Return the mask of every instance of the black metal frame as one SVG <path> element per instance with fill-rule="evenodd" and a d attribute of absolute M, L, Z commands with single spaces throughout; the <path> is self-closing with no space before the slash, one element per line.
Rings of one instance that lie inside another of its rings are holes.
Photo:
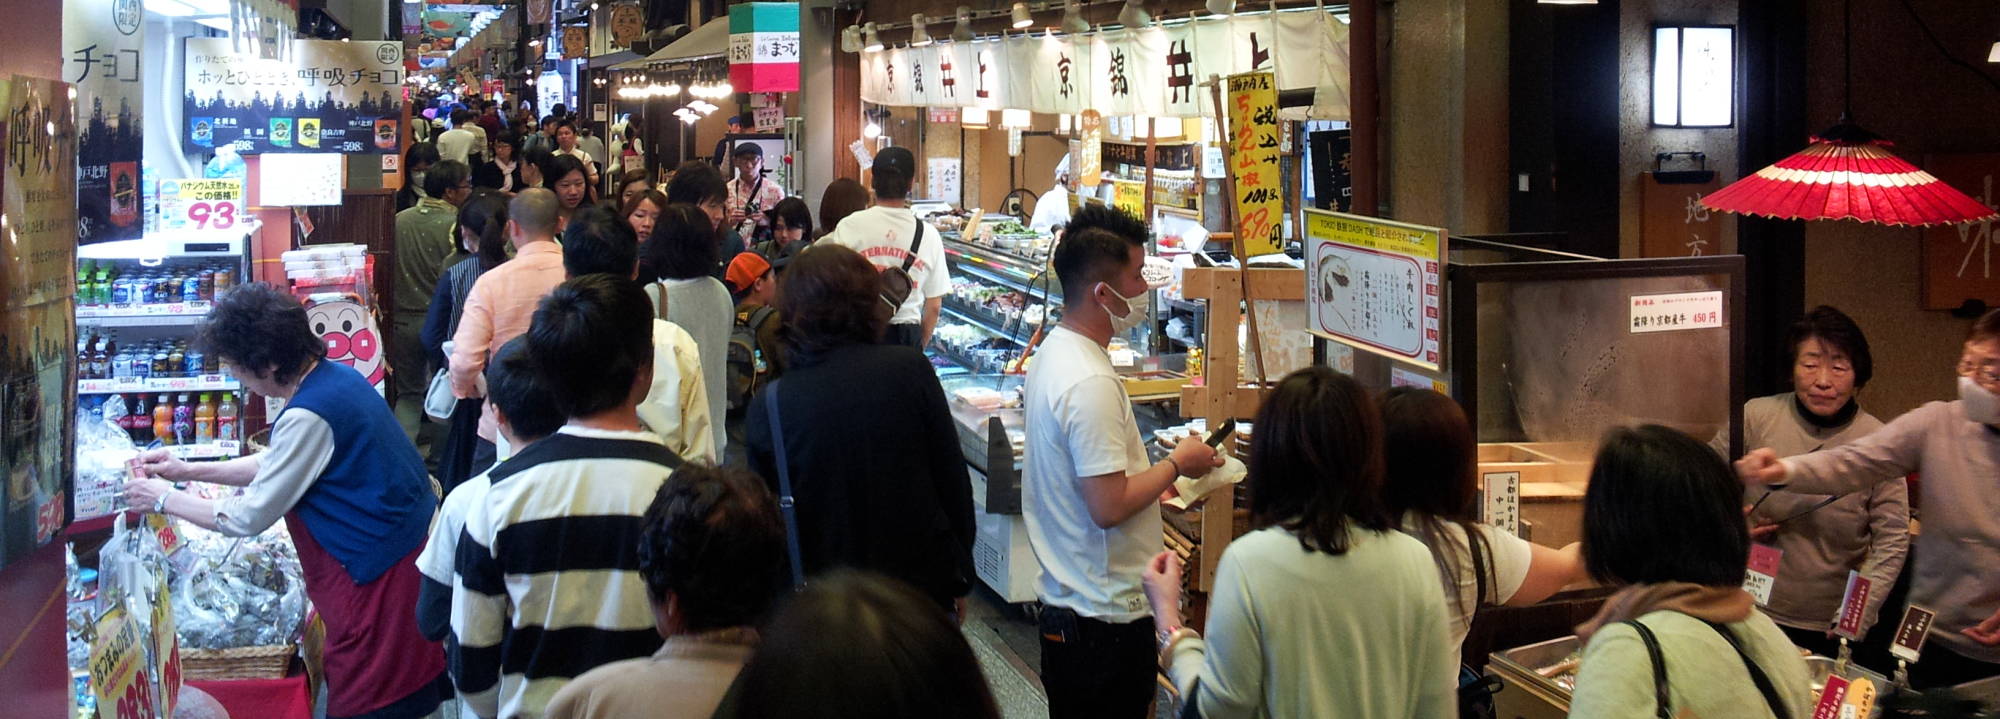
<path fill-rule="evenodd" d="M 1747 326 L 1745 258 L 1739 255 L 1632 259 L 1570 259 L 1578 257 L 1529 248 L 1460 238 L 1458 250 L 1477 245 L 1565 258 L 1551 261 L 1478 264 L 1447 263 L 1446 286 L 1448 326 L 1445 336 L 1446 374 L 1450 379 L 1450 390 L 1469 417 L 1478 417 L 1477 322 L 1477 292 L 1481 283 L 1686 276 L 1691 275 L 1722 275 L 1728 278 L 1726 310 L 1729 332 L 1729 416 L 1732 457 L 1742 452 L 1742 405 L 1745 399 L 1745 330 Z"/>

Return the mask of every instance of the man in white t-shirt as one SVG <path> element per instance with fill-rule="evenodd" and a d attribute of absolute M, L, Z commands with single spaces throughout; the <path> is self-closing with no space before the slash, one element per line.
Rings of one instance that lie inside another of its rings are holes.
<path fill-rule="evenodd" d="M 472 113 L 468 110 L 461 109 L 451 112 L 452 128 L 438 134 L 435 144 L 441 159 L 455 161 L 471 165 L 470 157 L 481 136 L 472 131 L 477 127 Z"/>
<path fill-rule="evenodd" d="M 876 197 L 874 206 L 845 217 L 825 240 L 857 251 L 882 270 L 892 267 L 906 268 L 913 281 L 913 292 L 893 314 L 884 342 L 924 348 L 936 326 L 943 297 L 951 291 L 942 239 L 935 229 L 920 221 L 908 207 L 908 197 L 915 174 L 916 160 L 909 148 L 890 147 L 876 155 L 872 169 L 872 182 Z"/>
<path fill-rule="evenodd" d="M 1158 500 L 1178 476 L 1202 477 L 1223 461 L 1218 453 L 1195 438 L 1183 440 L 1163 463 L 1149 463 L 1128 396 L 1105 348 L 1111 338 L 1127 333 L 1145 319 L 1148 285 L 1142 276 L 1146 227 L 1127 213 L 1095 205 L 1076 213 L 1052 259 L 1056 275 L 1063 280 L 1064 314 L 1033 357 L 1027 375 L 1023 513 L 1030 543 L 1042 570 L 1036 589 L 1041 601 L 1042 675 L 1052 719 L 1151 717 L 1157 645 L 1141 578 L 1144 566 L 1164 545 Z"/>

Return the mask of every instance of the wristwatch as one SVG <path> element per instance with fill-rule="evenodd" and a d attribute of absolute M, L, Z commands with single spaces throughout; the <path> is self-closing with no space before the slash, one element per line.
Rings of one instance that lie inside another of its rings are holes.
<path fill-rule="evenodd" d="M 152 511 L 157 514 L 166 514 L 166 503 L 168 496 L 174 491 L 171 487 L 166 491 L 162 492 L 156 500 L 153 506 Z"/>

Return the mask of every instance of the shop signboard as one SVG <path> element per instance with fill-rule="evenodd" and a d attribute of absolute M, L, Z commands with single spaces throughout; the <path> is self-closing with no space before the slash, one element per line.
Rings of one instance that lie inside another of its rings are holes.
<path fill-rule="evenodd" d="M 1441 271 L 1449 237 L 1444 229 L 1306 208 L 1305 225 L 1308 283 L 1309 331 L 1428 370 L 1440 369 Z"/>
<path fill-rule="evenodd" d="M 242 178 L 216 178 L 210 179 L 190 178 L 161 181 L 159 196 L 160 230 L 167 231 L 202 230 L 228 230 L 237 228 L 248 218 L 244 213 L 244 186 Z M 385 159 L 398 156 L 385 154 Z"/>
<path fill-rule="evenodd" d="M 574 60 L 589 57 L 588 28 L 585 26 L 570 26 L 563 28 L 560 38 L 561 42 L 561 52 L 563 60 Z"/>
<path fill-rule="evenodd" d="M 142 128 L 142 69 L 143 13 L 139 0 L 64 0 L 62 21 L 63 55 L 62 79 L 77 90 L 78 126 L 75 242 L 80 244 L 140 238 L 144 228 L 139 170 L 143 153 Z"/>
<path fill-rule="evenodd" d="M 1269 72 L 1254 72 L 1228 77 L 1226 96 L 1229 138 L 1232 151 L 1227 158 L 1234 191 L 1236 231 L 1246 258 L 1283 252 L 1282 222 L 1284 217 L 1282 175 L 1279 162 L 1277 95 L 1273 74 Z"/>
<path fill-rule="evenodd" d="M 612 6 L 610 14 L 610 30 L 613 44 L 616 49 L 628 48 L 645 33 L 643 11 L 637 3 L 620 3 Z"/>
<path fill-rule="evenodd" d="M 1156 143 L 1154 151 L 1154 169 L 1173 171 L 1190 171 L 1194 170 L 1199 144 L 1162 144 Z M 1114 143 L 1102 143 L 1102 161 L 1107 164 L 1114 163 L 1140 168 L 1146 165 L 1146 145 L 1139 143 Z"/>
<path fill-rule="evenodd" d="M 1077 114 L 1090 108 L 1109 116 L 1137 115 L 1191 118 L 1213 114 L 1213 100 L 1201 88 L 1201 79 L 1262 70 L 1272 72 L 1278 89 L 1313 88 L 1320 90 L 1313 116 L 1319 119 L 1346 119 L 1345 88 L 1348 81 L 1346 26 L 1322 12 L 1292 12 L 1214 19 L 1205 18 L 1173 26 L 1098 32 L 1085 37 L 1019 35 L 970 43 L 938 43 L 916 48 L 895 48 L 862 56 L 861 96 L 865 102 L 891 106 L 973 107 L 1026 109 L 1045 114 Z M 1281 113 L 1289 119 L 1304 119 L 1302 107 Z"/>
<path fill-rule="evenodd" d="M 1971 300 L 1983 301 L 1987 306 L 2000 305 L 2000 250 L 2000 222 L 1990 221 L 1923 228 L 1922 233 L 1922 308 L 1931 310 L 1954 309 Z M 1934 155 L 1927 158 L 1925 169 L 1949 185 L 1964 191 L 1989 207 L 2000 207 L 2000 194 L 1995 191 L 1995 178 L 2000 175 L 2000 153 Z"/>
<path fill-rule="evenodd" d="M 1112 180 L 1113 191 L 1111 204 L 1115 208 L 1126 212 L 1136 217 L 1144 217 L 1145 204 L 1144 199 L 1144 183 L 1135 181 L 1119 180 Z"/>
<path fill-rule="evenodd" d="M 794 92 L 799 90 L 800 32 L 800 12 L 798 3 L 758 1 L 731 4 L 728 11 L 730 82 L 738 92 Z"/>
<path fill-rule="evenodd" d="M 1079 114 L 1080 141 L 1077 156 L 1080 160 L 1079 179 L 1082 186 L 1089 187 L 1096 187 L 1102 183 L 1102 151 L 1104 128 L 1104 116 L 1096 110 L 1085 110 Z"/>
<path fill-rule="evenodd" d="M 395 42 L 350 42 L 294 39 L 290 59 L 283 61 L 247 57 L 233 52 L 227 38 L 192 38 L 186 41 L 184 115 L 187 125 L 186 150 L 205 154 L 220 146 L 233 145 L 240 154 L 291 153 L 383 154 L 399 152 L 404 72 L 400 45 Z"/>
<path fill-rule="evenodd" d="M 12 75 L 0 81 L 0 226 L 7 227 L 8 252 L 0 252 L 0 569 L 48 542 L 71 518 L 69 494 L 73 461 L 74 354 L 76 349 L 74 306 L 76 259 L 76 134 L 68 83 Z"/>

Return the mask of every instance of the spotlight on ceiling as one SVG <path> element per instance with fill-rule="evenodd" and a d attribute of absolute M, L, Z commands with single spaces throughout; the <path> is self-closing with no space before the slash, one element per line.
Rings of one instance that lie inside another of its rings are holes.
<path fill-rule="evenodd" d="M 884 49 L 884 45 L 880 39 L 875 24 L 871 22 L 866 25 L 863 31 L 864 40 L 863 43 L 863 50 L 870 53 L 879 52 Z"/>
<path fill-rule="evenodd" d="M 956 8 L 956 25 L 951 35 L 953 42 L 970 42 L 974 40 L 975 36 L 971 28 L 971 8 L 961 5 Z"/>
<path fill-rule="evenodd" d="M 1235 7 L 1235 0 L 1207 0 L 1205 7 L 1210 14 L 1219 17 L 1226 17 L 1234 13 Z"/>
<path fill-rule="evenodd" d="M 1012 5 L 1011 15 L 1012 17 L 1012 22 L 1011 26 L 1015 29 L 1024 29 L 1029 27 L 1034 23 L 1027 3 L 1023 2 L 1017 2 Z"/>
<path fill-rule="evenodd" d="M 912 15 L 912 31 L 910 47 L 922 47 L 932 44 L 933 40 L 927 31 L 925 15 L 918 13 Z"/>
<path fill-rule="evenodd" d="M 1078 0 L 1066 0 L 1061 25 L 1063 32 L 1070 34 L 1078 34 L 1086 32 L 1090 29 L 1090 25 L 1083 17 L 1081 7 Z"/>
<path fill-rule="evenodd" d="M 1120 24 L 1128 28 L 1141 28 L 1151 25 L 1153 19 L 1148 12 L 1141 7 L 1139 0 L 1127 0 L 1117 18 Z"/>

